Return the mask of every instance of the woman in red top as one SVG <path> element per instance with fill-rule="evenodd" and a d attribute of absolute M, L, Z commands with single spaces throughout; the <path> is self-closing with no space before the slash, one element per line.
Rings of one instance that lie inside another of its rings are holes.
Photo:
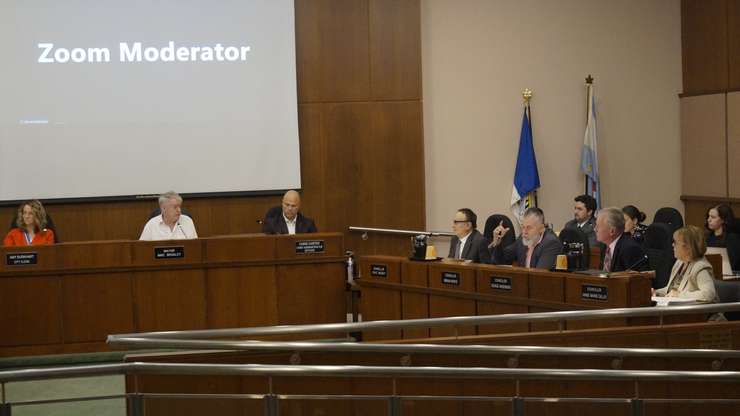
<path fill-rule="evenodd" d="M 4 246 L 16 246 L 35 245 L 54 244 L 54 231 L 46 228 L 47 224 L 47 220 L 46 213 L 40 201 L 36 200 L 32 200 L 22 203 L 19 207 L 16 220 L 16 228 L 11 229 L 5 237 L 4 242 Z"/>

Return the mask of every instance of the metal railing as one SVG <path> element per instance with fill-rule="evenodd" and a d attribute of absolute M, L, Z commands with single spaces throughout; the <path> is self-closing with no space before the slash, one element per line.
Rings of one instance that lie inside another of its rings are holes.
<path fill-rule="evenodd" d="M 587 357 L 612 357 L 689 358 L 740 359 L 740 351 L 733 350 L 645 348 L 577 347 L 513 346 L 427 344 L 373 344 L 350 342 L 274 342 L 249 340 L 245 341 L 223 341 L 168 339 L 155 339 L 139 337 L 118 338 L 110 344 L 120 347 L 130 347 L 148 349 L 208 350 L 225 351 L 276 352 L 347 352 L 417 354 L 501 355 L 524 356 L 564 356 Z"/>
<path fill-rule="evenodd" d="M 126 398 L 129 402 L 129 412 L 134 416 L 141 416 L 145 414 L 144 400 L 148 398 L 196 399 L 258 399 L 264 401 L 264 414 L 268 416 L 278 415 L 280 400 L 386 400 L 389 416 L 399 416 L 402 411 L 401 402 L 405 400 L 469 400 L 510 402 L 513 416 L 524 415 L 524 402 L 620 403 L 630 405 L 635 416 L 643 414 L 645 404 L 652 402 L 666 402 L 666 400 L 640 397 L 639 383 L 647 381 L 684 382 L 740 382 L 740 372 L 732 371 L 717 372 L 703 371 L 659 371 L 527 369 L 436 367 L 333 366 L 310 366 L 250 364 L 205 364 L 149 363 L 134 363 L 7 371 L 0 372 L 0 385 L 2 389 L 2 402 L 0 406 L 0 415 L 11 416 L 13 407 L 22 406 L 120 398 Z M 268 378 L 268 394 L 155 394 L 134 392 L 121 395 L 94 396 L 81 398 L 32 401 L 13 403 L 5 400 L 5 383 L 44 379 L 95 376 L 112 374 L 137 375 L 249 376 L 264 376 Z M 292 395 L 276 394 L 273 390 L 272 377 L 361 377 L 388 378 L 392 379 L 393 395 Z M 515 384 L 515 394 L 511 397 L 465 396 L 406 396 L 396 394 L 397 378 L 413 378 L 428 377 L 478 379 L 499 379 L 512 380 Z M 523 397 L 519 383 L 526 380 L 577 381 L 629 381 L 634 383 L 634 398 L 565 398 Z M 740 403 L 740 399 L 692 399 L 684 400 L 671 398 L 670 403 L 697 403 L 718 402 L 734 404 Z"/>
<path fill-rule="evenodd" d="M 205 330 L 165 331 L 130 334 L 108 335 L 107 343 L 115 346 L 120 338 L 202 339 L 272 335 L 293 335 L 323 332 L 338 332 L 345 333 L 389 329 L 429 328 L 438 327 L 457 327 L 482 325 L 542 322 L 560 322 L 581 320 L 650 317 L 659 317 L 661 326 L 665 316 L 693 314 L 710 314 L 740 310 L 740 302 L 730 303 L 660 307 L 618 308 L 610 309 L 548 312 L 493 315 L 463 316 L 401 320 L 389 320 L 346 323 L 295 325 L 287 325 L 264 327 L 218 329 Z"/>
<path fill-rule="evenodd" d="M 367 239 L 369 233 L 390 234 L 414 236 L 419 235 L 424 235 L 432 237 L 451 237 L 455 235 L 451 232 L 429 231 L 419 231 L 409 230 L 393 229 L 377 228 L 365 227 L 349 226 L 348 229 L 353 232 L 359 232 L 363 233 L 362 239 Z"/>

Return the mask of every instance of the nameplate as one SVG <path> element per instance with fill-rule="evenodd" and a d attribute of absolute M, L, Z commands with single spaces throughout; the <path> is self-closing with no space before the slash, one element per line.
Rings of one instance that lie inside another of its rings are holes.
<path fill-rule="evenodd" d="M 584 284 L 582 287 L 582 291 L 581 296 L 582 300 L 589 300 L 608 301 L 608 287 L 604 286 L 593 285 Z"/>
<path fill-rule="evenodd" d="M 508 277 L 502 277 L 490 276 L 490 288 L 499 290 L 512 291 L 512 278 Z"/>
<path fill-rule="evenodd" d="M 456 285 L 459 286 L 460 284 L 460 274 L 455 272 L 442 272 L 441 276 L 441 280 L 442 284 L 452 285 Z"/>
<path fill-rule="evenodd" d="M 38 256 L 36 252 L 29 252 L 25 253 L 6 253 L 6 265 L 11 266 L 15 266 L 36 265 L 38 262 Z"/>
<path fill-rule="evenodd" d="M 387 265 L 373 264 L 371 264 L 370 269 L 370 275 L 374 277 L 385 278 L 387 278 L 388 274 Z"/>
<path fill-rule="evenodd" d="M 185 257 L 184 248 L 183 246 L 173 246 L 169 247 L 154 247 L 154 255 L 155 259 L 162 259 L 183 258 Z"/>
<path fill-rule="evenodd" d="M 301 240 L 295 242 L 296 245 L 295 250 L 296 254 L 317 253 L 321 253 L 325 251 L 325 246 L 323 240 Z"/>

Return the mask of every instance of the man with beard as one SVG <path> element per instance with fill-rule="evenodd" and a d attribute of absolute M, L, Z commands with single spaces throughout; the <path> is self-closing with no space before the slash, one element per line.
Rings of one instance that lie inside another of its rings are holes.
<path fill-rule="evenodd" d="M 515 242 L 507 247 L 501 247 L 501 240 L 508 230 L 502 223 L 493 230 L 493 241 L 490 246 L 493 264 L 511 264 L 514 259 L 520 267 L 544 269 L 548 270 L 554 267 L 557 255 L 562 254 L 562 245 L 557 236 L 550 230 L 545 228 L 545 220 L 543 211 L 535 206 L 526 210 L 521 220 L 521 235 Z"/>
<path fill-rule="evenodd" d="M 574 198 L 574 219 L 569 221 L 565 224 L 564 229 L 577 229 L 584 233 L 588 239 L 590 247 L 597 247 L 597 240 L 594 230 L 596 221 L 595 216 L 597 205 L 596 201 L 592 196 L 584 194 Z"/>

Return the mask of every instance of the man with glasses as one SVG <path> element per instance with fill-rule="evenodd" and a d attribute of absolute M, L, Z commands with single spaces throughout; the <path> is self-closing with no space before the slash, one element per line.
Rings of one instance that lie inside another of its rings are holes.
<path fill-rule="evenodd" d="M 454 218 L 452 229 L 455 235 L 452 238 L 448 257 L 453 259 L 468 260 L 477 263 L 490 263 L 490 255 L 487 248 L 488 243 L 481 233 L 477 229 L 477 216 L 470 208 L 462 208 L 457 211 Z"/>

